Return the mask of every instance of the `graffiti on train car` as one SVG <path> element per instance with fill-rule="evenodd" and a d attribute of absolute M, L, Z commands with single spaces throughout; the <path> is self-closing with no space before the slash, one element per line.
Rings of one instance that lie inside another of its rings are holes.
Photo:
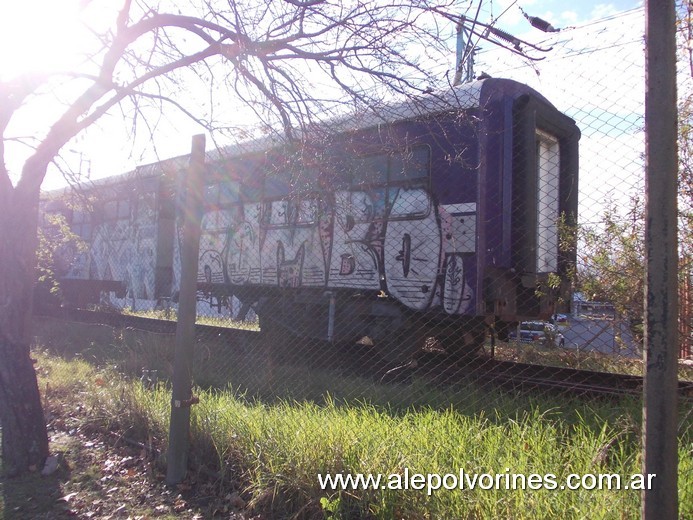
<path fill-rule="evenodd" d="M 122 307 L 137 307 L 144 308 L 153 306 L 162 290 L 161 280 L 157 278 L 157 272 L 166 256 L 160 236 L 164 220 L 159 213 L 156 188 L 158 179 L 141 179 L 136 183 L 122 182 L 112 186 L 105 186 L 90 192 L 88 197 L 83 194 L 74 195 L 68 204 L 61 204 L 61 212 L 69 215 L 72 229 L 78 234 L 88 247 L 73 259 L 69 269 L 62 278 L 67 286 L 72 282 L 95 280 L 121 282 L 125 290 L 119 297 L 111 292 L 104 292 L 101 297 L 101 302 Z"/>
<path fill-rule="evenodd" d="M 338 190 L 331 194 L 313 194 L 308 196 L 237 205 L 229 209 L 208 211 L 203 218 L 198 280 L 209 284 L 224 283 L 234 286 L 253 285 L 298 288 L 318 287 L 381 291 L 392 296 L 409 308 L 419 311 L 441 306 L 448 315 L 467 312 L 471 298 L 471 289 L 464 275 L 464 259 L 475 252 L 476 217 L 474 204 L 436 205 L 426 188 L 382 187 L 365 190 Z"/>
<path fill-rule="evenodd" d="M 204 203 L 198 274 L 198 312 L 240 317 L 252 310 L 269 330 L 276 326 L 334 340 L 367 335 L 385 337 L 421 316 L 443 328 L 454 322 L 474 331 L 493 319 L 504 327 L 521 319 L 550 317 L 559 300 L 568 301 L 568 276 L 576 258 L 575 248 L 560 249 L 558 220 L 576 221 L 579 128 L 531 88 L 508 79 L 488 79 L 459 86 L 439 95 L 425 96 L 415 103 L 395 103 L 378 116 L 368 113 L 337 121 L 298 143 L 261 139 L 209 153 L 206 161 Z M 137 168 L 133 173 L 84 188 L 96 200 L 87 222 L 75 213 L 69 225 L 89 242 L 89 253 L 74 263 L 70 277 L 88 279 L 89 299 L 101 299 L 118 307 L 153 308 L 163 300 L 175 307 L 180 281 L 180 266 L 183 178 L 189 158 L 184 156 Z M 562 279 L 560 287 L 544 290 L 550 277 Z M 113 281 L 127 288 L 127 298 L 121 296 Z M 482 344 L 474 338 L 472 349 Z"/>

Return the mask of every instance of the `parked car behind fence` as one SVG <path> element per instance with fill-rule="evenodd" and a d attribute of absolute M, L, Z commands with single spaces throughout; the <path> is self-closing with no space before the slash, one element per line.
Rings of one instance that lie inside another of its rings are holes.
<path fill-rule="evenodd" d="M 519 327 L 520 341 L 524 343 L 532 343 L 547 346 L 564 347 L 565 343 L 565 338 L 554 324 L 542 321 L 528 321 L 521 322 Z M 510 332 L 509 337 L 512 340 L 516 340 L 518 331 L 517 329 Z"/>

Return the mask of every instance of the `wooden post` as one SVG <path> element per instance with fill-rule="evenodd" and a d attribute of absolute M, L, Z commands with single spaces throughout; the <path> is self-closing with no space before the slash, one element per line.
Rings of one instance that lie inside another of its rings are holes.
<path fill-rule="evenodd" d="M 198 253 L 199 249 L 205 164 L 205 135 L 195 135 L 192 140 L 192 148 L 189 168 L 184 182 L 185 194 L 183 209 L 183 228 L 181 250 L 181 273 L 177 323 L 175 341 L 175 352 L 169 438 L 167 473 L 166 481 L 168 485 L 175 485 L 181 482 L 186 475 L 189 443 L 190 419 L 190 407 L 194 402 L 192 391 L 192 379 L 197 296 Z"/>
<path fill-rule="evenodd" d="M 678 268 L 677 225 L 677 180 L 678 176 L 675 15 L 675 6 L 672 0 L 647 0 L 646 63 L 646 104 L 645 117 L 646 139 L 646 191 L 647 195 L 646 240 L 647 266 L 645 304 L 645 339 L 644 360 L 645 364 L 643 422 L 643 474 L 657 474 L 652 480 L 653 489 L 644 489 L 642 496 L 642 517 L 647 520 L 678 519 L 677 458 L 677 364 L 678 345 L 677 324 L 678 312 L 677 272 Z"/>

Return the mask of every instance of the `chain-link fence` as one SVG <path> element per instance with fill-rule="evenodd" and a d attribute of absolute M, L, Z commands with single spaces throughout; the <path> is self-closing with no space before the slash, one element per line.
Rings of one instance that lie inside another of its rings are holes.
<path fill-rule="evenodd" d="M 644 11 L 639 8 L 553 34 L 542 45 L 554 48 L 537 63 L 499 50 L 477 52 L 476 67 L 491 77 L 452 87 L 449 92 L 394 104 L 375 115 L 362 114 L 338 120 L 297 146 L 259 141 L 215 152 L 207 158 L 198 271 L 198 332 L 193 382 L 201 386 L 228 387 L 248 398 L 367 402 L 402 408 L 420 404 L 477 411 L 505 405 L 521 391 L 535 398 L 641 392 L 642 346 L 644 255 Z M 173 331 L 181 277 L 181 227 L 186 199 L 182 189 L 187 157 L 163 162 L 44 200 L 45 214 L 62 214 L 87 248 L 64 247 L 53 269 L 65 315 L 73 308 L 100 312 L 93 320 L 150 330 L 123 340 L 133 352 L 142 352 L 147 378 L 169 379 L 172 371 Z M 688 191 L 681 189 L 680 380 L 691 381 L 691 289 Z M 685 104 L 689 77 L 681 71 L 681 99 Z"/>
<path fill-rule="evenodd" d="M 339 343 L 395 344 L 381 352 L 386 358 L 400 350 L 398 338 L 453 336 L 470 329 L 475 351 L 493 326 L 498 356 L 519 337 L 524 350 L 537 357 L 601 355 L 638 359 L 641 350 L 644 109 L 643 9 L 634 9 L 579 27 L 566 28 L 541 44 L 554 49 L 537 64 L 500 49 L 477 52 L 476 68 L 500 77 L 510 77 L 534 88 L 495 79 L 461 85 L 445 95 L 391 106 L 375 116 L 352 117 L 329 124 L 343 130 L 298 147 L 277 147 L 267 140 L 233 147 L 208 157 L 199 263 L 199 314 L 201 323 L 254 329 L 278 327 L 301 338 Z M 99 181 L 44 202 L 45 214 L 64 213 L 72 232 L 85 242 L 83 251 L 76 240 L 62 248 L 53 268 L 66 305 L 162 318 L 174 318 L 180 277 L 181 178 L 187 166 L 186 156 L 143 167 L 119 177 Z M 690 340 L 687 297 L 683 297 L 681 357 L 690 356 Z M 687 262 L 682 258 L 682 297 L 688 292 Z"/>

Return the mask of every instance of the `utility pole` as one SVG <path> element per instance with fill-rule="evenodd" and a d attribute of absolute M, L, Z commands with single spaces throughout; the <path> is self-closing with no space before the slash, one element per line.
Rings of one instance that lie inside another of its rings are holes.
<path fill-rule="evenodd" d="M 197 402 L 192 393 L 193 355 L 194 355 L 197 288 L 198 255 L 201 231 L 202 197 L 204 182 L 206 141 L 204 135 L 194 135 L 192 141 L 192 146 L 189 169 L 184 180 L 185 194 L 183 209 L 183 229 L 181 249 L 181 273 L 178 309 L 178 318 L 176 330 L 173 380 L 169 436 L 168 459 L 166 483 L 171 486 L 180 483 L 186 476 L 189 445 L 190 417 L 190 406 Z"/>
<path fill-rule="evenodd" d="M 457 37 L 456 48 L 457 68 L 453 83 L 454 86 L 474 80 L 474 61 L 476 49 L 471 40 L 473 33 L 465 28 L 464 22 L 460 21 L 457 26 Z"/>
<path fill-rule="evenodd" d="M 647 264 L 645 304 L 645 322 L 643 430 L 643 474 L 657 474 L 652 480 L 652 489 L 644 489 L 642 496 L 642 518 L 646 520 L 674 520 L 678 518 L 677 451 L 677 370 L 678 336 L 677 332 L 678 308 L 677 274 L 678 266 L 677 223 L 677 178 L 678 174 L 675 15 L 674 1 L 647 0 L 646 61 L 646 98 L 645 117 L 646 139 L 646 244 Z"/>

